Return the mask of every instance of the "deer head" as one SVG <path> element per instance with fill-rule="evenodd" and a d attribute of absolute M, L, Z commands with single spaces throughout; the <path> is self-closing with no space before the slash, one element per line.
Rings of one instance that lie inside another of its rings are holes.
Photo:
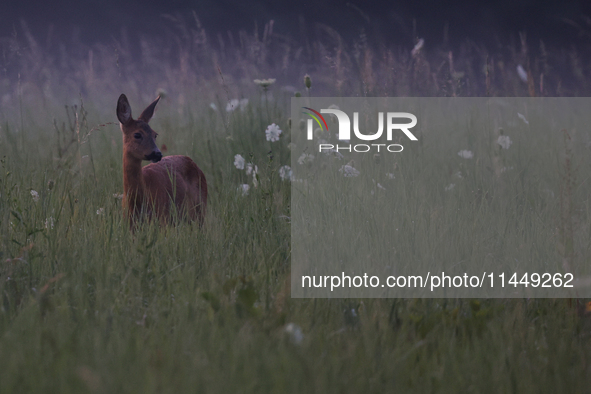
<path fill-rule="evenodd" d="M 117 117 L 121 124 L 121 129 L 123 133 L 124 153 L 130 157 L 139 160 L 147 160 L 156 163 L 162 159 L 162 153 L 158 148 L 155 141 L 157 134 L 148 124 L 154 113 L 155 107 L 159 100 L 160 96 L 143 111 L 137 120 L 133 119 L 130 105 L 126 96 L 122 93 L 118 100 L 117 107 Z"/>

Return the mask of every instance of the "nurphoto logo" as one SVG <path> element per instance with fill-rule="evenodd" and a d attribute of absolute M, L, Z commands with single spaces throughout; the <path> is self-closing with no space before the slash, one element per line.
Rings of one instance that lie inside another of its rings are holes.
<path fill-rule="evenodd" d="M 322 130 L 328 131 L 328 125 L 322 114 L 331 114 L 337 117 L 338 125 L 338 140 L 349 144 L 350 145 L 344 145 L 325 143 L 319 143 L 319 152 L 328 151 L 368 152 L 372 150 L 379 152 L 383 150 L 394 153 L 401 152 L 404 147 L 400 144 L 372 143 L 350 144 L 351 134 L 351 122 L 349 117 L 345 112 L 338 109 L 321 109 L 320 112 L 308 107 L 301 107 L 306 110 L 311 112 L 302 112 L 312 117 L 307 122 L 307 140 L 313 140 L 313 134 L 314 120 Z M 363 134 L 359 129 L 359 112 L 353 112 L 353 133 L 356 138 L 363 141 L 376 141 L 382 137 L 384 130 L 384 118 L 386 119 L 386 139 L 389 143 L 393 139 L 394 131 L 401 131 L 412 141 L 417 141 L 416 137 L 409 129 L 413 128 L 417 123 L 417 119 L 415 115 L 405 112 L 387 112 L 384 116 L 384 112 L 378 112 L 378 130 L 372 134 Z M 405 123 L 395 123 L 395 118 L 397 122 L 401 119 L 406 119 L 411 121 Z"/>

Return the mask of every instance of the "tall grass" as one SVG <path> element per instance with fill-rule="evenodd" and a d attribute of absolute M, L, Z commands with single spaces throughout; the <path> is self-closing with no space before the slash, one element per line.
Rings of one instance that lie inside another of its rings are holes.
<path fill-rule="evenodd" d="M 279 177 L 278 168 L 290 162 L 288 100 L 295 90 L 304 91 L 302 76 L 309 72 L 313 79 L 310 95 L 435 95 L 440 96 L 531 95 L 533 85 L 522 82 L 514 70 L 519 63 L 528 69 L 537 95 L 586 95 L 589 76 L 576 50 L 544 49 L 544 56 L 535 58 L 518 46 L 500 47 L 492 53 L 468 41 L 455 52 L 427 45 L 413 57 L 409 49 L 375 45 L 366 37 L 347 44 L 330 28 L 320 25 L 316 39 L 308 46 L 278 35 L 267 25 L 262 33 L 209 37 L 197 22 L 172 21 L 161 41 L 140 40 L 136 45 L 123 38 L 94 46 L 53 42 L 41 44 L 23 28 L 16 37 L 4 38 L 0 143 L 0 392 L 452 392 L 583 392 L 589 389 L 589 314 L 561 300 L 349 299 L 332 300 L 290 299 L 290 184 Z M 151 124 L 170 154 L 189 154 L 204 171 L 211 186 L 206 223 L 201 230 L 187 225 L 160 229 L 154 222 L 131 234 L 117 197 L 122 191 L 121 136 L 115 117 L 116 96 L 125 91 L 135 109 L 153 100 L 158 88 L 167 92 Z M 534 203 L 564 204 L 557 219 L 566 260 L 588 247 L 588 239 L 576 238 L 576 229 L 589 227 L 571 216 L 588 217 L 588 200 L 576 187 L 586 181 L 583 169 L 557 160 L 552 176 L 568 179 L 564 189 L 552 199 L 533 194 Z M 236 153 L 258 166 L 257 181 L 232 165 Z M 566 155 L 572 164 L 585 152 L 583 131 Z M 266 142 L 264 130 L 272 122 L 284 130 L 278 142 Z M 252 82 L 254 78 L 275 77 L 279 81 L 266 92 Z M 246 98 L 249 104 L 226 111 L 228 100 Z M 489 136 L 473 135 L 474 144 L 487 145 Z M 489 190 L 477 190 L 474 199 L 485 199 Z M 242 184 L 251 185 L 247 195 L 236 189 Z M 520 186 L 518 178 L 503 193 Z"/>

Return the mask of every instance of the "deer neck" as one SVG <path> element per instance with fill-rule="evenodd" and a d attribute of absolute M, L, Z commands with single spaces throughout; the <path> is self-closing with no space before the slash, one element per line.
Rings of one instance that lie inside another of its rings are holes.
<path fill-rule="evenodd" d="M 141 160 L 131 156 L 131 155 L 124 151 L 123 158 L 123 170 L 124 192 L 125 203 L 132 212 L 139 212 L 144 198 L 145 190 L 145 185 L 142 170 Z"/>

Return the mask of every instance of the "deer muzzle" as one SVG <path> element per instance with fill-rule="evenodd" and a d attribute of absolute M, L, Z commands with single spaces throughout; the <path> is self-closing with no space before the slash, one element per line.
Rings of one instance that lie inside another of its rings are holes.
<path fill-rule="evenodd" d="M 154 150 L 150 155 L 146 155 L 145 158 L 145 159 L 154 163 L 155 163 L 159 162 L 162 158 L 162 153 L 158 150 Z"/>

